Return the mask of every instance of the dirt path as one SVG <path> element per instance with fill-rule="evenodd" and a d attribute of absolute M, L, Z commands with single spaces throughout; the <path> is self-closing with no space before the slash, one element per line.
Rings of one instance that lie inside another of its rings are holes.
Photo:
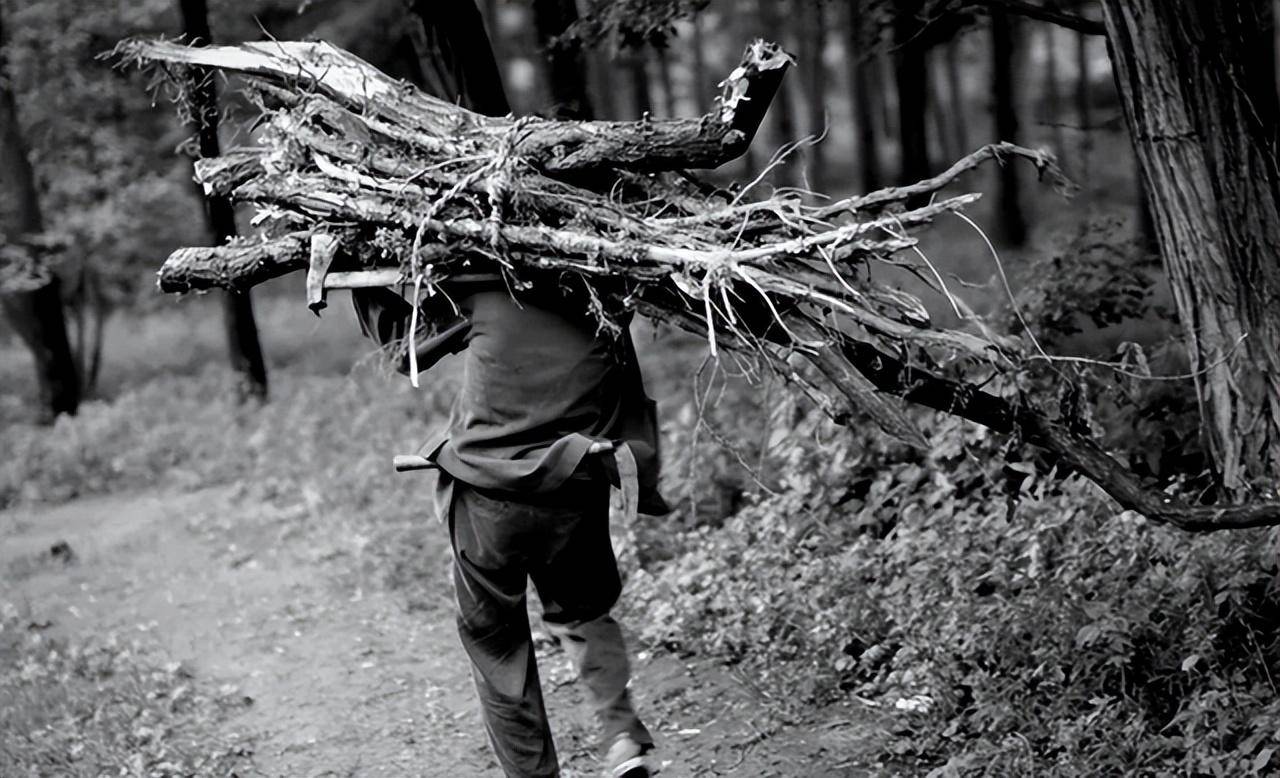
<path fill-rule="evenodd" d="M 26 604 L 67 638 L 134 630 L 147 636 L 163 659 L 187 663 L 198 681 L 242 695 L 246 704 L 223 725 L 228 735 L 251 742 L 254 755 L 246 774 L 272 776 L 496 776 L 484 741 L 467 668 L 444 597 L 410 610 L 401 594 L 367 580 L 359 544 L 299 522 L 285 509 L 239 507 L 228 488 L 178 495 L 145 494 L 88 499 L 53 508 L 21 509 L 0 514 L 0 569 L 17 590 L 4 595 Z M 766 700 L 719 668 L 642 652 L 636 664 L 637 699 L 661 742 L 667 777 L 717 775 L 776 776 L 868 775 L 886 772 L 865 764 L 865 740 L 879 736 L 877 723 L 859 710 L 826 710 L 800 721 L 785 721 Z M 564 655 L 549 647 L 539 655 L 561 756 L 568 776 L 597 774 L 592 749 L 595 735 Z M 76 558 L 69 566 L 40 563 L 59 540 L 69 544 Z"/>

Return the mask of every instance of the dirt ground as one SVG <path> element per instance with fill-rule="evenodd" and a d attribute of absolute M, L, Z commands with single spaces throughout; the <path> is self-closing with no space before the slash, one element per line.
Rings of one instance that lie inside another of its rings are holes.
<path fill-rule="evenodd" d="M 361 543 L 298 521 L 289 510 L 248 504 L 228 487 L 182 494 L 146 493 L 80 500 L 62 506 L 25 508 L 0 513 L 0 565 L 8 597 L 53 625 L 54 633 L 76 640 L 116 633 L 143 635 L 159 661 L 185 663 L 199 683 L 241 695 L 245 704 L 220 724 L 224 736 L 247 743 L 252 755 L 243 776 L 497 776 L 484 739 L 467 664 L 455 634 L 444 580 L 440 598 L 409 607 L 403 594 L 370 575 Z M 869 762 L 870 743 L 885 736 L 886 720 L 865 708 L 831 708 L 791 717 L 746 678 L 711 663 L 640 651 L 633 684 L 638 704 L 659 741 L 663 776 L 862 776 L 897 772 Z M 544 643 L 539 660 L 566 776 L 600 774 L 594 755 L 595 730 L 563 652 Z M 76 556 L 70 565 L 45 561 L 58 541 L 68 543 Z M 445 568 L 443 537 L 438 547 L 425 549 L 423 563 Z"/>

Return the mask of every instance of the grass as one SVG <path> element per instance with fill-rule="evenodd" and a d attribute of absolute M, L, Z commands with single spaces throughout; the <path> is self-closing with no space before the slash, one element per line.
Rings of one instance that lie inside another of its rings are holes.
<path fill-rule="evenodd" d="M 112 635 L 90 642 L 73 642 L 47 637 L 46 626 L 10 603 L 0 603 L 0 765 L 5 776 L 87 776 L 116 775 L 147 776 L 232 775 L 248 754 L 246 745 L 216 735 L 217 723 L 241 702 L 230 689 L 209 695 L 180 664 L 161 664 L 140 645 Z"/>

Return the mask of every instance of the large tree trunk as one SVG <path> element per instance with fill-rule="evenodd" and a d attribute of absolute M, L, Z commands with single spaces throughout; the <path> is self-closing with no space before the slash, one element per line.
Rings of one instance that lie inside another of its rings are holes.
<path fill-rule="evenodd" d="M 75 414 L 80 400 L 81 388 L 75 360 L 68 339 L 59 282 L 55 275 L 48 283 L 34 290 L 0 295 L 0 306 L 17 334 L 31 352 L 35 363 L 40 407 L 47 421 L 61 414 Z M 0 243 L 15 242 L 24 235 L 42 232 L 43 226 L 34 177 L 19 123 L 2 46 L 5 40 L 3 23 L 0 19 Z"/>
<path fill-rule="evenodd" d="M 852 112 L 856 120 L 858 159 L 863 191 L 878 191 L 883 181 L 877 128 L 872 91 L 880 86 L 879 79 L 874 79 L 871 67 L 874 60 L 869 47 L 864 47 L 862 11 L 857 0 L 850 0 L 847 46 L 848 50 L 846 57 L 850 70 Z"/>
<path fill-rule="evenodd" d="M 1017 144 L 1019 132 L 1014 75 L 1014 48 L 1013 21 L 1003 8 L 994 5 L 991 10 L 991 41 L 993 105 L 996 140 Z M 1000 166 L 997 202 L 1000 230 L 1005 241 L 1014 246 L 1024 245 L 1027 237 L 1027 225 L 1022 211 L 1019 172 L 1013 165 Z"/>
<path fill-rule="evenodd" d="M 1269 5 L 1246 0 L 1171 4 L 1157 0 L 1103 0 L 1113 70 L 1136 149 L 1163 258 L 1183 326 L 1202 410 L 1204 432 L 1225 487 L 1236 490 L 1255 480 L 1273 491 L 1280 472 L 1280 253 L 1280 178 L 1275 161 L 1278 106 L 1270 52 Z"/>
<path fill-rule="evenodd" d="M 539 45 L 543 50 L 544 71 L 552 104 L 547 114 L 552 118 L 569 120 L 594 118 L 594 111 L 588 94 L 586 72 L 583 54 L 578 46 L 556 45 L 556 38 L 564 33 L 579 17 L 575 0 L 534 0 L 533 7 L 535 24 Z"/>
<path fill-rule="evenodd" d="M 245 396 L 265 399 L 268 392 L 268 380 L 250 293 L 246 292 L 223 294 L 224 325 L 231 366 L 241 377 L 241 389 Z M 200 155 L 206 159 L 221 155 L 218 135 L 219 113 L 215 81 L 211 76 L 197 72 L 191 96 L 193 107 L 193 121 L 198 137 Z M 237 235 L 234 207 L 226 197 L 205 196 L 206 218 L 215 243 L 223 244 Z M 212 42 L 205 0 L 179 0 L 185 36 L 195 45 L 207 45 Z"/>

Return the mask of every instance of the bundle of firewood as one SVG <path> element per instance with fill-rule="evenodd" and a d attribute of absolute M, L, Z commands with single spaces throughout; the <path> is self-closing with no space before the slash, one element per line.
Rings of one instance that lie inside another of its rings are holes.
<path fill-rule="evenodd" d="M 943 187 L 986 160 L 1025 156 L 1043 172 L 1058 176 L 1050 156 L 1006 144 L 982 148 L 934 179 L 824 203 L 811 193 L 779 191 L 751 200 L 752 187 L 723 190 L 704 185 L 682 170 L 717 166 L 746 150 L 791 59 L 772 43 L 755 42 L 726 80 L 713 110 L 695 119 L 625 122 L 565 122 L 539 118 L 485 117 L 434 98 L 325 43 L 261 43 L 197 49 L 163 41 L 130 41 L 121 47 L 126 58 L 158 66 L 177 85 L 189 84 L 192 66 L 237 74 L 263 109 L 254 144 L 197 163 L 197 177 L 208 193 L 255 206 L 260 235 L 222 246 L 181 249 L 160 270 L 160 287 L 172 293 L 221 287 L 239 291 L 292 270 L 309 269 L 312 306 L 322 305 L 324 288 L 402 285 L 418 297 L 459 273 L 497 269 L 516 289 L 550 275 L 573 273 L 601 292 L 591 306 L 605 328 L 620 310 L 633 309 L 704 335 L 713 354 L 725 349 L 762 359 L 841 420 L 856 409 L 869 414 L 889 433 L 919 446 L 926 442 L 894 403 L 883 398 L 847 353 L 854 340 L 894 354 L 919 345 L 942 360 L 959 355 L 985 360 L 1017 350 L 1016 342 L 990 334 L 935 328 L 920 300 L 874 280 L 870 269 L 880 262 L 905 267 L 945 294 L 945 282 L 916 248 L 918 232 L 941 214 L 957 211 L 978 198 L 973 194 L 934 198 Z M 817 368 L 817 373 L 795 369 L 797 355 Z"/>
<path fill-rule="evenodd" d="M 322 307 L 325 289 L 396 285 L 419 300 L 449 279 L 478 271 L 502 274 L 513 290 L 572 277 L 588 290 L 586 305 L 604 328 L 617 327 L 620 313 L 633 310 L 704 336 L 713 355 L 725 350 L 777 372 L 842 424 L 864 413 L 895 437 L 919 447 L 927 443 L 897 403 L 900 399 L 972 420 L 1045 450 L 1062 470 L 1085 474 L 1124 507 L 1193 532 L 1264 525 L 1280 522 L 1280 502 L 1211 506 L 1190 504 L 1149 488 L 1069 419 L 1052 419 L 1025 396 L 1009 400 L 981 389 L 996 373 L 1015 373 L 1022 368 L 1020 341 L 992 333 L 950 290 L 917 244 L 919 234 L 939 215 L 958 212 L 978 195 L 940 196 L 941 189 L 987 160 L 1029 159 L 1058 186 L 1067 187 L 1049 154 L 1002 143 L 984 147 L 930 180 L 837 200 L 788 189 L 753 197 L 758 181 L 728 190 L 707 186 L 684 171 L 718 166 L 747 149 L 791 60 L 776 46 L 756 41 L 727 80 L 713 110 L 696 119 L 626 122 L 565 122 L 539 118 L 483 117 L 391 79 L 356 57 L 323 43 L 262 43 L 198 49 L 159 41 L 128 41 L 119 47 L 124 59 L 158 69 L 181 101 L 195 74 L 234 73 L 262 108 L 255 144 L 197 163 L 197 178 L 211 195 L 255 206 L 259 236 L 219 246 L 178 250 L 159 271 L 163 291 L 242 290 L 290 271 L 306 269 L 308 303 Z M 875 268 L 888 265 L 907 270 L 947 297 L 967 329 L 936 328 L 919 300 L 877 280 Z"/>

